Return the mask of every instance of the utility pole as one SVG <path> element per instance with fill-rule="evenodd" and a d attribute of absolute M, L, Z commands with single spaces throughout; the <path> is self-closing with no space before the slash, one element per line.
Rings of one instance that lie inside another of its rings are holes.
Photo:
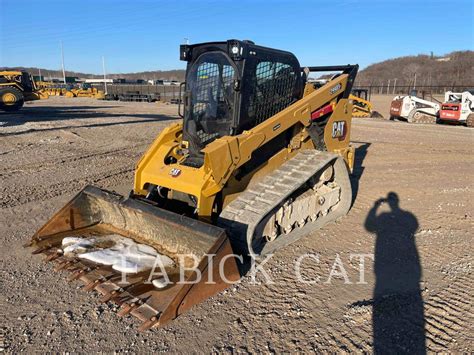
<path fill-rule="evenodd" d="M 394 81 L 393 89 L 392 94 L 395 94 L 396 86 L 397 78 L 395 78 Z"/>
<path fill-rule="evenodd" d="M 41 74 L 41 69 L 38 69 L 39 73 L 39 80 L 37 81 L 42 81 Z"/>
<path fill-rule="evenodd" d="M 416 71 L 414 74 L 414 80 L 413 89 L 416 89 Z"/>
<path fill-rule="evenodd" d="M 104 81 L 104 88 L 105 94 L 107 94 L 107 90 L 106 73 L 105 62 L 105 58 L 106 57 L 102 56 L 103 71 Z"/>
<path fill-rule="evenodd" d="M 387 86 L 387 96 L 389 94 L 390 82 L 391 81 L 389 78 Z"/>
<path fill-rule="evenodd" d="M 64 55 L 63 44 L 62 40 L 60 41 L 61 49 L 62 66 L 63 80 L 64 84 L 66 84 L 65 68 L 64 63 Z"/>

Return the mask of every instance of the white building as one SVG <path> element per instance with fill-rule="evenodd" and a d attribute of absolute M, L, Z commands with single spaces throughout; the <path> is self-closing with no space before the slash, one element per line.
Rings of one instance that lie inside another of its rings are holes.
<path fill-rule="evenodd" d="M 105 82 L 109 84 L 111 84 L 113 83 L 113 79 L 105 79 L 101 78 L 103 79 L 85 79 L 85 83 L 96 84 L 103 84 Z"/>

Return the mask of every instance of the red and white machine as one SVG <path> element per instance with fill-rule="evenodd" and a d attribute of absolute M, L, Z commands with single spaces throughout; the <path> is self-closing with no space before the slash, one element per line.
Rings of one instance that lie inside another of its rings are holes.
<path fill-rule="evenodd" d="M 445 122 L 465 124 L 469 127 L 474 127 L 474 90 L 470 91 L 465 91 L 461 93 L 454 93 L 450 91 L 446 92 L 444 102 L 441 106 L 439 113 L 439 120 Z"/>
<path fill-rule="evenodd" d="M 397 96 L 392 100 L 390 110 L 390 119 L 397 119 L 406 121 L 410 123 L 420 123 L 435 124 L 437 120 L 438 112 L 440 108 L 440 104 L 427 100 L 423 99 L 413 95 L 409 95 L 405 96 Z"/>

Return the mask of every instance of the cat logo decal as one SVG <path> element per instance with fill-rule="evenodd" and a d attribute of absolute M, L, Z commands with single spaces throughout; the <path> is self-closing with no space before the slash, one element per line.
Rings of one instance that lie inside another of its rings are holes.
<path fill-rule="evenodd" d="M 341 141 L 345 139 L 347 131 L 346 125 L 346 121 L 335 121 L 332 126 L 332 138 L 337 139 Z"/>

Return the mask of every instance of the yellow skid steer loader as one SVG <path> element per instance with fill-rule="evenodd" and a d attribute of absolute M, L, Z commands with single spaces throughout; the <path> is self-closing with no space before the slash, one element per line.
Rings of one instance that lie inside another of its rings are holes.
<path fill-rule="evenodd" d="M 369 96 L 369 89 L 353 89 L 349 98 L 353 104 L 353 117 L 360 117 L 364 118 L 368 117 L 375 118 L 384 118 L 378 111 L 373 111 L 372 104 L 369 100 L 368 96 Z"/>
<path fill-rule="evenodd" d="M 121 305 L 119 315 L 131 314 L 142 320 L 141 330 L 165 324 L 196 304 L 224 289 L 241 278 L 237 261 L 242 256 L 256 258 L 274 251 L 345 215 L 350 208 L 352 195 L 349 174 L 354 164 L 354 149 L 350 145 L 352 105 L 348 98 L 358 70 L 358 65 L 351 65 L 302 68 L 294 55 L 288 52 L 259 46 L 250 41 L 230 40 L 225 41 L 180 46 L 180 58 L 187 62 L 186 81 L 182 87 L 182 104 L 178 109 L 183 121 L 165 128 L 137 163 L 133 189 L 127 198 L 92 186 L 86 187 L 37 232 L 28 244 L 57 264 L 56 268 L 70 271 L 69 280 L 80 279 L 85 283 L 85 289 L 99 291 L 103 301 L 114 301 Z M 336 72 L 340 73 L 319 88 L 306 80 L 310 72 Z"/>

